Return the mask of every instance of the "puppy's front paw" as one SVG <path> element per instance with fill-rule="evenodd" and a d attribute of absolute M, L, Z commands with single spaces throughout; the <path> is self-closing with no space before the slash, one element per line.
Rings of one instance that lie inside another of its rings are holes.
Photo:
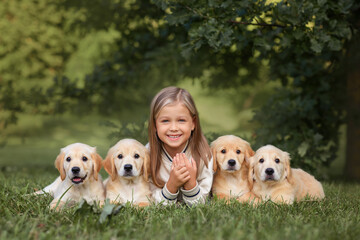
<path fill-rule="evenodd" d="M 65 203 L 66 202 L 60 201 L 60 203 L 58 199 L 54 199 L 50 204 L 50 209 L 55 211 L 58 212 L 64 207 Z"/>
<path fill-rule="evenodd" d="M 146 207 L 150 205 L 150 203 L 148 202 L 141 202 L 137 204 L 135 204 L 139 207 Z"/>

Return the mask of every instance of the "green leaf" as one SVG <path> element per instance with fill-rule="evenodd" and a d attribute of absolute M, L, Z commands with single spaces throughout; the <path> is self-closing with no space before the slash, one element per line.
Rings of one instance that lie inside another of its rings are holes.
<path fill-rule="evenodd" d="M 318 144 L 323 138 L 323 136 L 321 134 L 317 133 L 314 135 L 314 140 L 315 144 Z"/>
<path fill-rule="evenodd" d="M 93 207 L 87 203 L 83 198 L 76 207 L 75 212 L 75 214 L 78 214 L 84 216 L 82 215 L 87 215 L 88 213 L 92 211 Z"/>
<path fill-rule="evenodd" d="M 341 50 L 342 46 L 342 45 L 341 41 L 335 38 L 332 38 L 329 42 L 329 48 L 333 51 L 337 51 Z"/>
<path fill-rule="evenodd" d="M 111 215 L 113 210 L 115 207 L 115 205 L 109 204 L 108 204 L 104 206 L 100 216 L 99 221 L 101 224 L 104 223 L 107 218 L 107 217 Z"/>
<path fill-rule="evenodd" d="M 223 8 L 227 8 L 234 2 L 231 0 L 227 0 L 223 2 L 223 4 L 222 2 L 220 6 Z"/>
<path fill-rule="evenodd" d="M 190 45 L 190 43 L 186 43 L 184 44 L 183 44 L 179 47 L 181 47 L 181 54 L 185 59 L 189 59 L 193 53 L 193 46 Z"/>
<path fill-rule="evenodd" d="M 309 143 L 307 142 L 303 142 L 298 148 L 298 152 L 301 157 L 304 157 L 306 154 L 309 147 Z"/>
<path fill-rule="evenodd" d="M 323 6 L 327 1 L 328 0 L 317 0 L 317 1 L 319 5 L 319 6 Z"/>
<path fill-rule="evenodd" d="M 316 53 L 321 53 L 321 52 L 323 48 L 322 44 L 320 44 L 317 40 L 313 39 L 310 40 L 311 44 L 311 49 Z"/>
<path fill-rule="evenodd" d="M 111 218 L 112 215 L 116 215 L 124 206 L 125 205 L 118 205 L 110 204 L 109 201 L 106 201 L 102 211 L 100 215 L 99 221 L 101 224 L 105 222 L 107 218 Z"/>
<path fill-rule="evenodd" d="M 187 12 L 177 12 L 179 13 L 175 13 L 167 15 L 165 19 L 167 20 L 170 25 L 183 24 L 191 17 L 191 16 L 192 15 Z"/>

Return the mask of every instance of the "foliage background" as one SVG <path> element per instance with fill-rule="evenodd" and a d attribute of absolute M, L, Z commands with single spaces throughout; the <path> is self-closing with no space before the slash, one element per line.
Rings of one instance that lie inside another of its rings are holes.
<path fill-rule="evenodd" d="M 290 153 L 294 167 L 301 167 L 323 178 L 329 176 L 326 168 L 335 160 L 340 146 L 344 146 L 344 134 L 341 139 L 338 134 L 344 131 L 346 111 L 344 105 L 346 94 L 343 63 L 348 53 L 347 48 L 358 31 L 356 23 L 359 4 L 352 0 L 332 1 L 309 0 L 305 1 L 170 1 L 102 0 L 86 1 L 54 0 L 1 1 L 0 12 L 3 17 L 0 21 L 1 36 L 0 60 L 0 113 L 1 143 L 6 147 L 1 150 L 1 164 L 5 166 L 16 164 L 12 159 L 15 154 L 22 160 L 26 154 L 34 155 L 39 164 L 44 161 L 51 162 L 60 147 L 79 140 L 99 147 L 99 151 L 103 153 L 121 137 L 134 137 L 146 143 L 146 123 L 151 99 L 159 89 L 169 85 L 177 85 L 187 88 L 194 96 L 200 111 L 203 128 L 210 142 L 218 135 L 231 134 L 239 135 L 253 144 L 254 148 L 271 143 Z M 52 148 L 51 154 L 42 156 L 45 146 Z M 340 148 L 339 162 L 344 162 L 344 148 Z"/>

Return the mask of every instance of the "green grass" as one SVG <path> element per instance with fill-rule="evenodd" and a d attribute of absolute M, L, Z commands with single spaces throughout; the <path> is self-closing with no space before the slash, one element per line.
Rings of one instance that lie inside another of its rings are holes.
<path fill-rule="evenodd" d="M 304 202 L 296 203 L 291 206 L 277 205 L 270 202 L 256 207 L 238 203 L 234 201 L 227 205 L 223 201 L 211 200 L 207 204 L 189 208 L 182 206 L 173 206 L 167 207 L 154 205 L 143 209 L 139 209 L 128 206 L 121 209 L 119 213 L 108 218 L 104 224 L 99 223 L 100 213 L 86 208 L 76 212 L 76 208 L 67 209 L 62 212 L 49 211 L 48 206 L 51 200 L 51 196 L 33 196 L 25 195 L 50 183 L 57 175 L 56 171 L 45 168 L 7 168 L 3 167 L 0 172 L 0 216 L 0 239 L 140 239 L 302 239 L 357 239 L 360 234 L 360 185 L 347 183 L 323 183 L 326 195 L 325 200 L 318 202 Z"/>

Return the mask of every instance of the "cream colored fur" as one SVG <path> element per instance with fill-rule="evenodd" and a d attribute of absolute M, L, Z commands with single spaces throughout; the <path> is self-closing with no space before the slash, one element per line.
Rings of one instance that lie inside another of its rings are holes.
<path fill-rule="evenodd" d="M 90 205 L 97 201 L 101 206 L 105 198 L 105 191 L 101 177 L 98 173 L 100 171 L 102 159 L 96 152 L 96 148 L 80 143 L 75 143 L 62 148 L 55 161 L 55 165 L 61 175 L 51 184 L 46 187 L 42 190 L 36 192 L 35 194 L 39 194 L 48 193 L 55 198 L 53 200 L 50 204 L 50 208 L 53 209 L 57 206 L 55 210 L 59 210 L 67 204 L 70 206 L 78 202 L 83 199 Z M 79 173 L 74 173 L 72 169 L 75 167 L 79 169 Z M 81 179 L 81 180 L 74 184 L 75 179 Z"/>
<path fill-rule="evenodd" d="M 311 175 L 300 169 L 292 169 L 290 166 L 290 158 L 289 154 L 271 145 L 267 145 L 257 150 L 255 154 L 250 160 L 250 165 L 248 178 L 249 178 L 250 187 L 253 193 L 263 201 L 269 200 L 280 203 L 292 204 L 293 202 L 302 200 L 307 196 L 314 200 L 319 200 L 324 198 L 325 196 L 321 183 L 318 181 Z M 273 174 L 270 175 L 265 172 L 273 169 Z"/>
<path fill-rule="evenodd" d="M 110 176 L 104 182 L 106 189 L 106 198 L 110 200 L 113 203 L 123 203 L 130 202 L 139 206 L 146 206 L 150 204 L 151 193 L 148 182 L 149 160 L 149 152 L 141 143 L 133 139 L 125 139 L 121 140 L 109 150 L 106 158 L 103 162 L 103 166 Z M 131 165 L 131 170 L 128 169 Z"/>
<path fill-rule="evenodd" d="M 211 148 L 214 161 L 214 172 L 215 172 L 212 189 L 213 194 L 222 199 L 236 198 L 237 200 L 242 202 L 255 200 L 254 195 L 251 194 L 248 181 L 248 172 L 249 166 L 248 159 L 255 154 L 249 143 L 238 137 L 230 135 L 220 137 L 211 143 Z"/>

